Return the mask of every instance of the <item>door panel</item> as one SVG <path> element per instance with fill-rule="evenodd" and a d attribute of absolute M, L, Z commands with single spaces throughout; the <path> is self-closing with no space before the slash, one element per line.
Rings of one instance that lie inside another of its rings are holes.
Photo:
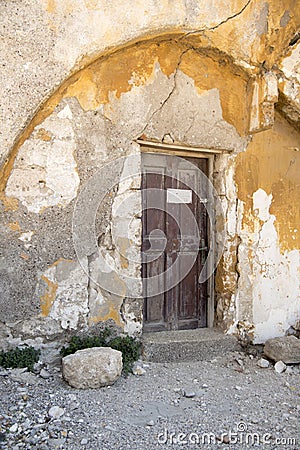
<path fill-rule="evenodd" d="M 143 212 L 142 223 L 143 229 L 142 252 L 143 263 L 142 267 L 144 302 L 144 331 L 155 331 L 177 329 L 188 329 L 206 326 L 206 316 L 207 288 L 206 283 L 199 284 L 198 279 L 205 260 L 205 255 L 199 248 L 207 246 L 207 217 L 205 205 L 201 202 L 199 197 L 192 189 L 198 189 L 201 185 L 201 198 L 206 198 L 206 178 L 200 176 L 199 169 L 207 175 L 208 165 L 207 159 L 187 158 L 188 162 L 183 158 L 147 153 L 142 153 L 142 192 Z"/>

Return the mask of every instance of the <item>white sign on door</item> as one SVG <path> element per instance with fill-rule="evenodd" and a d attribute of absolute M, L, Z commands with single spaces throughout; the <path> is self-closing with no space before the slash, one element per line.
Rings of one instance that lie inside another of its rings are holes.
<path fill-rule="evenodd" d="M 167 203 L 192 203 L 192 190 L 182 189 L 167 189 Z"/>

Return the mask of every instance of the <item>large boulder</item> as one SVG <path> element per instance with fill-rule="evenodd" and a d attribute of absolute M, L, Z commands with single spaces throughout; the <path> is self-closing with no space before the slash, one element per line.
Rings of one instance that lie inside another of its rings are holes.
<path fill-rule="evenodd" d="M 264 349 L 264 354 L 271 359 L 277 362 L 282 361 L 286 364 L 296 364 L 300 363 L 300 340 L 294 336 L 284 336 L 270 339 L 266 341 Z"/>
<path fill-rule="evenodd" d="M 123 365 L 122 362 L 122 353 L 109 347 L 95 347 L 77 351 L 76 353 L 67 356 L 62 359 L 62 366 L 64 379 L 73 387 L 80 389 L 96 388 L 111 385 L 118 379 L 121 374 Z"/>

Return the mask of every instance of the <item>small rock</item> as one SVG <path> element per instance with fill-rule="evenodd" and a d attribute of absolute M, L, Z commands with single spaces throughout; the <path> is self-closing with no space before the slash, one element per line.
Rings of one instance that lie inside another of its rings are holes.
<path fill-rule="evenodd" d="M 285 362 L 279 361 L 277 363 L 276 361 L 275 367 L 274 365 L 275 370 L 277 373 L 281 373 L 285 371 L 287 367 L 284 363 Z"/>
<path fill-rule="evenodd" d="M 84 438 L 83 438 L 80 443 L 82 445 L 87 445 L 88 443 L 88 439 Z"/>
<path fill-rule="evenodd" d="M 51 375 L 48 371 L 43 368 L 42 368 L 40 372 L 40 376 L 44 379 L 47 379 L 51 377 Z"/>
<path fill-rule="evenodd" d="M 265 344 L 264 351 L 265 355 L 275 361 L 281 361 L 287 364 L 300 364 L 300 340 L 294 336 L 284 336 L 267 340 Z"/>
<path fill-rule="evenodd" d="M 180 388 L 174 388 L 174 392 L 177 393 L 181 393 L 182 391 L 182 389 Z"/>
<path fill-rule="evenodd" d="M 203 384 L 202 387 L 204 389 L 208 389 L 209 386 L 207 384 Z"/>
<path fill-rule="evenodd" d="M 241 386 L 235 386 L 235 389 L 239 391 L 243 389 L 242 388 Z"/>
<path fill-rule="evenodd" d="M 51 407 L 48 413 L 50 418 L 56 418 L 54 419 L 61 417 L 64 413 L 65 412 L 63 408 L 61 408 L 58 406 L 55 406 Z"/>
<path fill-rule="evenodd" d="M 146 371 L 140 363 L 135 363 L 133 366 L 133 367 L 132 371 L 134 375 L 136 375 L 140 376 L 145 374 L 146 372 Z"/>
<path fill-rule="evenodd" d="M 149 426 L 154 426 L 155 424 L 153 420 L 151 420 L 146 424 Z"/>
<path fill-rule="evenodd" d="M 39 361 L 35 363 L 34 364 L 33 368 L 35 373 L 39 373 L 42 367 L 43 363 L 40 361 Z"/>
<path fill-rule="evenodd" d="M 196 393 L 194 391 L 190 391 L 186 390 L 184 392 L 184 397 L 188 398 L 192 398 L 196 396 Z"/>
<path fill-rule="evenodd" d="M 260 358 L 257 363 L 258 366 L 262 368 L 268 368 L 270 365 L 269 361 L 263 358 Z"/>
<path fill-rule="evenodd" d="M 18 424 L 16 423 L 12 425 L 9 429 L 9 431 L 13 433 L 17 432 L 18 428 Z"/>

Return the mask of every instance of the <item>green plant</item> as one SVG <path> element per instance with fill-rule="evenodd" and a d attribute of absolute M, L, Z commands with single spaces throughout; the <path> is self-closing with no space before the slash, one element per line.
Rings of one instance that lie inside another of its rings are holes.
<path fill-rule="evenodd" d="M 40 350 L 37 350 L 30 346 L 31 347 L 20 348 L 16 348 L 5 352 L 3 351 L 0 352 L 0 366 L 7 368 L 23 368 L 27 367 L 29 371 L 33 371 L 35 363 L 39 361 Z"/>
<path fill-rule="evenodd" d="M 141 345 L 140 341 L 135 338 L 128 336 L 125 337 L 119 336 L 113 339 L 109 342 L 109 346 L 114 349 L 118 350 L 122 352 L 123 366 L 123 371 L 125 375 L 126 375 L 132 371 L 133 364 L 139 357 L 141 353 Z"/>
<path fill-rule="evenodd" d="M 141 342 L 135 338 L 128 336 L 119 336 L 111 338 L 111 329 L 106 328 L 96 336 L 73 336 L 69 344 L 61 349 L 60 353 L 62 357 L 72 354 L 81 349 L 96 347 L 110 347 L 122 352 L 123 366 L 123 373 L 126 375 L 132 371 L 133 364 L 139 357 L 141 353 Z"/>
<path fill-rule="evenodd" d="M 60 353 L 62 357 L 72 354 L 79 350 L 87 348 L 98 347 L 108 346 L 107 341 L 111 334 L 111 329 L 106 328 L 98 334 L 100 335 L 84 336 L 73 336 L 71 339 L 69 344 L 61 349 Z"/>

